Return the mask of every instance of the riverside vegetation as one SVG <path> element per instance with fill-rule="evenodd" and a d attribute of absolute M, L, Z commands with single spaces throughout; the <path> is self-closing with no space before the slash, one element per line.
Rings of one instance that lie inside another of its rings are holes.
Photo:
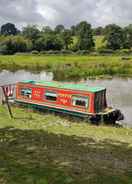
<path fill-rule="evenodd" d="M 50 114 L 44 114 L 33 113 L 32 111 L 13 107 L 14 119 L 10 119 L 7 111 L 4 106 L 0 106 L 0 180 L 0 184 L 32 184 L 30 183 L 38 184 L 112 184 L 132 184 L 132 129 L 119 128 L 102 126 L 95 126 L 89 125 L 83 122 L 77 123 L 73 120 Z"/>
<path fill-rule="evenodd" d="M 87 56 L 71 55 L 40 55 L 20 55 L 4 56 L 0 55 L 0 69 L 6 69 L 12 71 L 14 71 L 20 69 L 30 70 L 36 72 L 43 71 L 41 70 L 49 71 L 53 72 L 55 81 L 56 80 L 76 80 L 84 78 L 100 76 L 101 77 L 108 75 L 113 76 L 117 75 L 118 76 L 132 76 L 132 56 L 126 57 L 128 58 L 121 56 L 93 56 L 85 55 Z"/>

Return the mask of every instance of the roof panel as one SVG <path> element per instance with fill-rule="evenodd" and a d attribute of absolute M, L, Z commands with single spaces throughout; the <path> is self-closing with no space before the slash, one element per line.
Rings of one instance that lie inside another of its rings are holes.
<path fill-rule="evenodd" d="M 39 85 L 50 87 L 54 87 L 63 89 L 67 89 L 76 90 L 83 91 L 94 92 L 92 93 L 98 92 L 106 89 L 102 87 L 90 87 L 86 84 L 82 83 L 78 84 L 70 83 L 65 83 L 65 82 L 63 83 L 54 81 L 48 82 L 50 81 L 36 81 L 26 80 L 28 81 L 23 81 L 23 83 L 29 83 Z"/>

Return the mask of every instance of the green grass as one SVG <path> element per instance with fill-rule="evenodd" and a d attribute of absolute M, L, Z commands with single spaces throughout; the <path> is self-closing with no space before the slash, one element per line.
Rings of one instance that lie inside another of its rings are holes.
<path fill-rule="evenodd" d="M 106 42 L 103 42 L 104 36 L 94 36 L 95 43 L 95 47 L 96 49 L 100 48 L 104 46 L 106 46 Z"/>
<path fill-rule="evenodd" d="M 40 56 L 28 55 L 24 56 L 24 55 L 17 56 L 13 55 L 15 56 L 0 56 L 0 66 L 1 70 L 4 69 L 12 70 L 12 71 L 20 69 L 25 69 L 35 71 L 42 71 L 40 70 L 52 71 L 54 74 L 54 79 L 57 80 L 73 80 L 90 77 L 110 75 L 121 75 L 132 76 L 132 57 L 131 55 L 129 60 L 123 60 L 122 57 L 118 56 L 66 56 Z"/>
<path fill-rule="evenodd" d="M 6 107 L 0 106 L 0 183 L 3 184 L 107 184 L 132 184 L 132 129 L 118 128 L 103 126 L 94 126 L 81 122 L 76 123 L 77 119 L 71 121 L 67 118 L 57 116 L 50 114 L 44 114 L 34 113 L 29 110 L 13 108 L 14 119 L 10 119 Z"/>

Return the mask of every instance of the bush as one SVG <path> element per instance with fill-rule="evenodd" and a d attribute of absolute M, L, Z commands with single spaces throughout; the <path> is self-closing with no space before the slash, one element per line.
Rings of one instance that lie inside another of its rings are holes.
<path fill-rule="evenodd" d="M 32 53 L 28 52 L 16 52 L 15 55 L 30 55 Z"/>
<path fill-rule="evenodd" d="M 76 54 L 81 55 L 87 55 L 91 53 L 87 50 L 78 50 L 76 53 Z"/>
<path fill-rule="evenodd" d="M 100 54 L 104 54 L 105 55 L 110 54 L 114 54 L 116 52 L 114 50 L 110 49 L 102 48 L 100 48 L 96 51 Z"/>
<path fill-rule="evenodd" d="M 53 55 L 60 54 L 60 51 L 50 50 L 45 52 L 49 55 Z"/>
<path fill-rule="evenodd" d="M 40 54 L 39 53 L 39 51 L 35 50 L 31 51 L 31 54 L 36 55 Z"/>
<path fill-rule="evenodd" d="M 62 51 L 54 50 L 50 50 L 48 51 L 40 51 L 40 54 L 44 55 L 43 54 L 47 55 L 45 54 L 50 55 L 62 55 L 65 54 L 63 55 L 67 54 L 71 54 L 71 55 L 75 54 L 73 51 L 69 50 L 60 50 Z"/>
<path fill-rule="evenodd" d="M 60 54 L 65 54 L 63 55 L 67 54 L 65 55 L 70 54 L 75 54 L 70 50 L 62 50 L 61 49 Z"/>
<path fill-rule="evenodd" d="M 8 50 L 6 45 L 2 43 L 0 43 L 0 54 L 6 55 L 7 53 L 8 55 Z"/>
<path fill-rule="evenodd" d="M 39 55 L 43 55 L 47 54 L 47 51 L 40 51 L 39 53 L 41 54 Z"/>
<path fill-rule="evenodd" d="M 56 55 L 59 54 L 57 55 L 61 54 L 61 51 L 55 50 L 51 50 L 47 51 L 40 51 L 40 54 L 45 55 Z"/>
<path fill-rule="evenodd" d="M 0 53 L 3 54 L 13 54 L 17 52 L 26 52 L 31 50 L 32 46 L 31 41 L 30 41 L 26 39 L 21 36 L 9 36 L 5 37 L 5 38 L 1 40 L 0 45 Z"/>
<path fill-rule="evenodd" d="M 94 56 L 98 56 L 99 54 L 100 53 L 93 51 L 95 52 L 91 52 L 90 55 Z"/>
<path fill-rule="evenodd" d="M 129 49 L 122 49 L 118 51 L 118 54 L 123 55 L 127 55 L 132 53 L 132 51 Z"/>

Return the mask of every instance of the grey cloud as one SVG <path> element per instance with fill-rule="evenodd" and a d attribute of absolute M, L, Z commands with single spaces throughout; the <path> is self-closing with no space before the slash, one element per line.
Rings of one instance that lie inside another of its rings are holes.
<path fill-rule="evenodd" d="M 26 24 L 30 24 L 47 25 L 54 26 L 57 24 L 63 24 L 66 26 L 70 26 L 79 22 L 79 21 L 86 20 L 91 23 L 95 26 L 101 25 L 105 25 L 111 23 L 116 23 L 120 25 L 125 25 L 131 23 L 132 23 L 132 1 L 130 0 L 64 0 L 66 1 L 60 0 L 6 0 L 0 0 L 0 24 L 2 24 L 6 22 L 11 22 L 15 23 L 20 26 L 22 26 Z"/>
<path fill-rule="evenodd" d="M 97 2 L 97 13 L 96 17 L 100 17 L 97 22 L 97 24 L 101 24 L 103 25 L 111 23 L 115 23 L 123 26 L 132 23 L 132 10 L 131 12 L 132 6 L 132 1 L 130 0 L 100 0 L 98 4 Z"/>
<path fill-rule="evenodd" d="M 39 24 L 45 21 L 41 14 L 40 14 L 36 11 L 37 1 L 35 0 L 4 0 L 0 0 L 0 23 L 11 22 L 13 22 L 21 26 L 23 24 Z"/>

